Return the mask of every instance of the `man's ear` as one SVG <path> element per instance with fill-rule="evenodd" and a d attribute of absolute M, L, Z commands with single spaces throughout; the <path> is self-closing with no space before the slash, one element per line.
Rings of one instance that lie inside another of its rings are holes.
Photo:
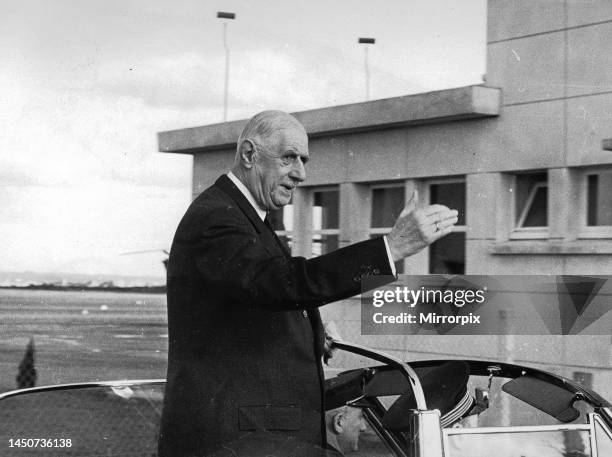
<path fill-rule="evenodd" d="M 239 148 L 239 152 L 240 162 L 247 168 L 251 168 L 255 161 L 255 155 L 256 153 L 254 145 L 252 141 L 246 138 L 241 144 Z"/>
<path fill-rule="evenodd" d="M 339 412 L 334 415 L 332 422 L 333 429 L 336 434 L 341 434 L 343 431 L 345 418 L 341 412 Z"/>

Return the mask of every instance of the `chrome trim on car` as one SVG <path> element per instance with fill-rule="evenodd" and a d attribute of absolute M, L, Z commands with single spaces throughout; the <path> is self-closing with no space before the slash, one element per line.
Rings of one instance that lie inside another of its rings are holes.
<path fill-rule="evenodd" d="M 608 407 L 598 408 L 597 410 L 601 415 L 603 421 L 607 424 L 610 429 L 612 429 L 612 408 Z"/>
<path fill-rule="evenodd" d="M 409 365 L 400 359 L 379 351 L 375 351 L 367 347 L 339 340 L 331 340 L 332 348 L 338 348 L 359 355 L 365 356 L 377 361 L 397 366 L 403 373 L 412 387 L 418 410 L 423 411 L 427 410 L 427 407 L 423 390 L 417 374 Z"/>
<path fill-rule="evenodd" d="M 547 425 L 514 426 L 505 427 L 503 426 L 489 427 L 461 428 L 446 428 L 443 432 L 448 435 L 481 434 L 506 433 L 518 433 L 528 431 L 554 431 L 577 430 L 583 430 L 588 431 L 592 429 L 591 425 L 588 423 L 583 423 L 579 424 L 569 424 Z"/>
<path fill-rule="evenodd" d="M 167 380 L 158 378 L 159 379 L 131 380 L 99 381 L 100 382 L 86 382 L 68 383 L 53 385 L 41 386 L 14 390 L 0 393 L 0 400 L 24 394 L 58 390 L 83 388 L 104 387 L 116 387 L 135 386 L 149 384 L 164 384 Z"/>

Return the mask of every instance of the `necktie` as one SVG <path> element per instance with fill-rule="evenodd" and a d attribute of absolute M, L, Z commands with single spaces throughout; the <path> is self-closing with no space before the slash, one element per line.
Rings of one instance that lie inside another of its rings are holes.
<path fill-rule="evenodd" d="M 270 221 L 270 217 L 269 213 L 267 213 L 264 219 L 264 223 L 270 230 L 274 232 L 274 229 Z"/>
<path fill-rule="evenodd" d="M 270 220 L 269 213 L 268 213 L 264 219 L 264 223 L 269 229 L 272 233 L 276 241 L 282 249 L 285 254 L 290 256 L 290 251 L 286 243 L 280 239 L 278 237 L 274 229 Z"/>

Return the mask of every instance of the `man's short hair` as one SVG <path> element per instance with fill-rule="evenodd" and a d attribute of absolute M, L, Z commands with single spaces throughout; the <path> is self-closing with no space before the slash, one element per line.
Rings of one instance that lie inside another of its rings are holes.
<path fill-rule="evenodd" d="M 248 121 L 239 137 L 237 144 L 237 151 L 239 151 L 242 143 L 247 139 L 255 143 L 255 145 L 260 146 L 261 142 L 273 135 L 277 131 L 291 127 L 298 127 L 303 129 L 302 125 L 295 117 L 288 113 L 278 110 L 267 110 L 259 113 L 254 116 Z"/>

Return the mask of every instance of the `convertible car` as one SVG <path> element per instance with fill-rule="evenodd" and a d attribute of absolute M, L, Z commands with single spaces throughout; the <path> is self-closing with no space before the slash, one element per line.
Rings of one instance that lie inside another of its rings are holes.
<path fill-rule="evenodd" d="M 326 383 L 326 403 L 330 409 L 346 405 L 362 409 L 365 423 L 359 436 L 358 449 L 346 454 L 354 456 L 463 457 L 612 457 L 612 406 L 604 398 L 574 382 L 540 370 L 505 363 L 462 360 L 404 362 L 380 352 L 346 342 L 335 342 L 336 348 L 361 361 L 367 358 L 368 363 L 358 368 L 330 373 Z M 164 385 L 164 379 L 111 382 L 85 383 L 29 388 L 0 394 L 0 456 L 155 456 Z M 246 446 L 227 455 L 259 455 L 255 446 Z M 264 454 L 280 456 L 293 454 L 266 449 Z M 322 455 L 319 451 L 303 455 Z"/>

